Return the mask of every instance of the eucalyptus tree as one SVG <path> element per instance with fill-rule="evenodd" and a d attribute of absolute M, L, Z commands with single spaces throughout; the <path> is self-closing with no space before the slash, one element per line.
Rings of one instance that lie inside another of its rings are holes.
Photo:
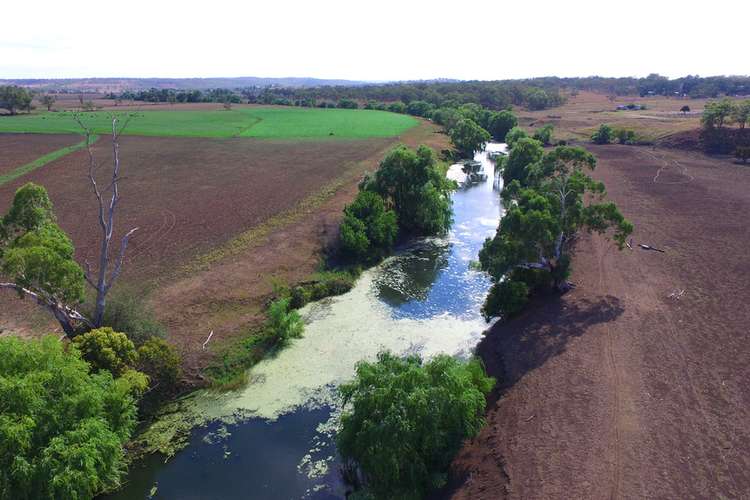
<path fill-rule="evenodd" d="M 604 184 L 591 178 L 587 173 L 596 167 L 596 159 L 592 154 L 580 147 L 561 146 L 537 160 L 530 159 L 522 176 L 515 178 L 504 188 L 503 197 L 508 208 L 494 237 L 486 240 L 480 255 L 480 264 L 496 281 L 484 310 L 486 316 L 492 316 L 504 310 L 497 300 L 497 295 L 522 295 L 528 293 L 522 286 L 511 284 L 515 281 L 528 281 L 528 271 L 542 273 L 541 282 L 547 281 L 558 290 L 564 290 L 569 286 L 567 281 L 570 271 L 570 249 L 577 233 L 582 230 L 593 231 L 611 236 L 621 250 L 634 227 L 624 217 L 614 203 L 605 200 L 606 193 Z M 519 142 L 516 147 L 524 147 L 526 139 Z"/>

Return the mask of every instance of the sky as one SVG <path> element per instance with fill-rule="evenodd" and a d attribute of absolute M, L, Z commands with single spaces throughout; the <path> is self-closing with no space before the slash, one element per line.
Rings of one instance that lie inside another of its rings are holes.
<path fill-rule="evenodd" d="M 440 78 L 492 80 L 544 76 L 644 76 L 652 72 L 672 77 L 688 75 L 750 74 L 750 0 L 716 0 L 698 5 L 685 0 L 631 0 L 624 2 L 576 0 L 492 1 L 462 0 L 450 2 L 398 0 L 351 1 L 217 0 L 202 2 L 154 0 L 130 0 L 123 2 L 38 0 L 30 3 L 11 1 L 2 7 L 4 21 L 0 30 L 0 78 L 157 77 L 308 77 L 362 80 L 410 80 Z"/>

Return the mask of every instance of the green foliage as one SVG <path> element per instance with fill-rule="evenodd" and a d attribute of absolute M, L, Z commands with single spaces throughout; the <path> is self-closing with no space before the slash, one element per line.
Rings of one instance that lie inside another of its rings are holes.
<path fill-rule="evenodd" d="M 26 88 L 15 86 L 0 86 L 0 109 L 6 109 L 11 115 L 15 115 L 19 110 L 31 112 L 33 96 Z"/>
<path fill-rule="evenodd" d="M 423 101 L 416 100 L 418 101 L 412 101 L 407 105 L 406 110 L 407 113 L 414 116 L 424 117 L 428 117 L 431 113 L 435 106 L 427 102 Z"/>
<path fill-rule="evenodd" d="M 108 371 L 90 374 L 88 364 L 81 360 L 76 349 L 64 351 L 62 344 L 52 337 L 33 341 L 5 338 L 0 338 L 0 466 L 0 500 L 60 499 L 85 499 L 117 486 L 125 466 L 122 445 L 128 440 L 135 425 L 136 411 L 130 392 L 116 383 Z"/>
<path fill-rule="evenodd" d="M 430 118 L 436 123 L 444 127 L 448 131 L 452 129 L 462 118 L 459 112 L 453 108 L 441 108 L 433 111 Z"/>
<path fill-rule="evenodd" d="M 719 101 L 709 102 L 705 105 L 701 120 L 702 125 L 706 129 L 722 128 L 725 123 L 732 115 L 735 110 L 735 107 L 731 99 L 725 98 Z"/>
<path fill-rule="evenodd" d="M 528 167 L 539 162 L 542 158 L 544 154 L 542 143 L 534 139 L 526 137 L 521 137 L 513 142 L 514 146 L 510 150 L 507 157 L 503 157 L 499 163 L 499 167 L 502 173 L 502 177 L 505 185 L 509 185 L 513 180 L 517 180 L 523 184 L 531 171 Z"/>
<path fill-rule="evenodd" d="M 164 337 L 167 329 L 154 318 L 153 314 L 145 305 L 142 297 L 133 292 L 119 290 L 108 297 L 102 324 L 116 331 L 124 332 L 134 344 L 140 345 L 153 337 Z"/>
<path fill-rule="evenodd" d="M 337 107 L 343 109 L 357 109 L 360 105 L 355 101 L 351 99 L 342 99 L 337 103 Z"/>
<path fill-rule="evenodd" d="M 538 88 L 532 87 L 527 89 L 525 95 L 525 99 L 528 109 L 533 110 L 542 110 L 556 103 L 556 99 L 552 98 L 545 90 Z"/>
<path fill-rule="evenodd" d="M 151 337 L 142 344 L 137 350 L 138 356 L 137 366 L 139 370 L 147 375 L 151 382 L 151 386 L 159 392 L 164 393 L 172 392 L 179 382 L 181 375 L 181 358 L 175 349 L 163 339 L 155 337 Z"/>
<path fill-rule="evenodd" d="M 439 167 L 433 151 L 425 146 L 421 146 L 415 151 L 401 145 L 391 150 L 381 163 L 373 178 L 365 180 L 361 189 L 378 193 L 385 201 L 387 206 L 395 211 L 400 231 L 408 235 L 432 235 L 444 233 L 450 227 L 452 214 L 449 193 L 453 185 L 445 176 L 444 171 Z"/>
<path fill-rule="evenodd" d="M 389 253 L 397 237 L 398 227 L 396 213 L 392 210 L 386 210 L 384 200 L 379 194 L 369 191 L 360 191 L 353 203 L 345 208 L 343 221 L 340 230 L 340 236 L 343 254 L 352 259 L 361 261 L 376 260 Z"/>
<path fill-rule="evenodd" d="M 506 136 L 510 130 L 517 126 L 517 118 L 512 112 L 505 110 L 496 113 L 492 113 L 488 125 L 488 131 L 492 136 L 494 138 L 499 141 L 504 141 Z"/>
<path fill-rule="evenodd" d="M 236 107 L 230 110 L 219 109 L 185 110 L 147 110 L 136 113 L 123 133 L 127 135 L 187 137 L 254 137 L 267 139 L 308 138 L 329 138 L 332 131 L 335 138 L 395 137 L 419 123 L 409 115 L 399 116 L 381 111 L 349 109 L 328 109 L 293 107 Z M 0 122 L 0 132 L 57 133 L 80 133 L 80 128 L 74 120 L 71 111 L 49 112 L 11 117 L 4 117 Z M 111 133 L 111 113 L 93 112 L 84 115 L 85 124 L 96 134 Z"/>
<path fill-rule="evenodd" d="M 279 343 L 283 344 L 294 338 L 298 338 L 302 336 L 304 329 L 304 324 L 299 313 L 295 310 L 290 308 L 290 299 L 286 298 L 282 298 L 272 302 L 268 309 L 266 327 L 272 335 L 278 339 Z"/>
<path fill-rule="evenodd" d="M 486 320 L 496 316 L 508 319 L 520 313 L 528 301 L 529 291 L 529 287 L 522 281 L 505 280 L 494 283 L 482 307 L 482 313 Z"/>
<path fill-rule="evenodd" d="M 535 132 L 533 136 L 534 139 L 542 143 L 542 145 L 547 146 L 551 144 L 552 140 L 552 135 L 554 128 L 552 125 L 549 124 L 542 127 Z"/>
<path fill-rule="evenodd" d="M 400 358 L 386 352 L 379 354 L 377 362 L 360 362 L 357 367 L 355 380 L 341 386 L 339 390 L 345 405 L 337 440 L 339 451 L 349 467 L 357 470 L 364 481 L 365 491 L 377 498 L 421 498 L 432 489 L 443 485 L 446 478 L 445 471 L 465 438 L 476 436 L 484 423 L 483 416 L 487 395 L 495 384 L 494 379 L 487 377 L 479 359 L 463 363 L 447 355 L 440 355 L 425 364 L 418 356 Z"/>
<path fill-rule="evenodd" d="M 387 111 L 394 113 L 405 114 L 407 109 L 405 104 L 404 103 L 399 101 L 400 102 L 393 102 L 387 105 Z"/>
<path fill-rule="evenodd" d="M 613 134 L 619 144 L 628 145 L 632 145 L 637 143 L 636 135 L 634 131 L 622 128 L 619 128 L 614 130 Z"/>
<path fill-rule="evenodd" d="M 478 125 L 475 121 L 465 118 L 456 123 L 454 127 L 449 130 L 449 134 L 453 145 L 463 157 L 472 158 L 476 152 L 482 150 L 484 146 L 491 138 L 489 133 Z"/>
<path fill-rule="evenodd" d="M 0 226 L 0 272 L 24 288 L 42 294 L 53 303 L 73 304 L 81 302 L 84 296 L 84 278 L 83 271 L 74 259 L 74 248 L 68 236 L 57 226 L 50 201 L 45 188 L 29 182 L 16 192 L 10 211 L 3 217 Z"/>
<path fill-rule="evenodd" d="M 311 280 L 303 283 L 292 288 L 289 293 L 290 303 L 290 307 L 296 309 L 300 308 L 312 301 L 316 301 L 327 297 L 339 295 L 348 292 L 354 285 L 355 281 L 359 275 L 359 271 L 356 269 L 352 271 L 327 271 L 314 274 Z"/>
<path fill-rule="evenodd" d="M 597 161 L 592 154 L 579 147 L 559 146 L 543 156 L 528 154 L 515 156 L 512 174 L 502 193 L 507 210 L 494 238 L 487 239 L 479 255 L 482 268 L 491 275 L 496 284 L 483 309 L 485 316 L 500 313 L 506 317 L 515 313 L 522 304 L 522 297 L 540 282 L 539 276 L 518 276 L 520 272 L 546 273 L 557 288 L 563 289 L 569 273 L 569 246 L 574 235 L 581 229 L 610 234 L 621 249 L 634 227 L 622 215 L 614 204 L 602 201 L 605 194 L 604 185 L 588 176 L 585 171 L 594 169 Z M 534 139 L 520 139 L 511 151 L 506 163 L 511 162 L 518 147 L 522 152 L 536 143 L 537 153 L 541 146 Z M 522 287 L 514 282 L 523 282 L 528 288 L 525 293 Z M 502 282 L 510 273 L 514 275 Z"/>
<path fill-rule="evenodd" d="M 591 140 L 596 144 L 608 144 L 612 141 L 613 133 L 612 128 L 608 125 L 602 124 L 597 131 L 592 134 Z"/>
<path fill-rule="evenodd" d="M 689 105 L 683 105 L 680 110 L 683 114 L 685 114 L 691 111 L 691 110 Z"/>
<path fill-rule="evenodd" d="M 504 141 L 508 148 L 513 148 L 518 140 L 528 137 L 527 133 L 519 127 L 515 126 L 516 127 L 511 128 L 505 136 Z"/>
<path fill-rule="evenodd" d="M 130 366 L 134 365 L 138 358 L 138 354 L 133 343 L 124 333 L 116 332 L 111 327 L 101 327 L 75 337 L 73 343 L 81 353 L 81 357 L 89 363 L 94 371 L 107 370 L 116 377 L 122 375 Z"/>
<path fill-rule="evenodd" d="M 732 116 L 732 120 L 739 126 L 740 130 L 744 130 L 747 123 L 750 122 L 750 100 L 744 100 L 743 102 L 739 102 L 733 107 Z"/>

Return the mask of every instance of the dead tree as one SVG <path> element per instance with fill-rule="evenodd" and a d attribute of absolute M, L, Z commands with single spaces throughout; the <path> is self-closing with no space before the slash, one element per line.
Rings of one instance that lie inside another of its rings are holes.
<path fill-rule="evenodd" d="M 112 286 L 121 274 L 123 261 L 130 237 L 137 231 L 138 227 L 130 229 L 122 238 L 116 256 L 112 256 L 115 217 L 121 197 L 119 188 L 120 174 L 119 137 L 127 126 L 130 118 L 128 118 L 118 130 L 118 118 L 112 115 L 112 171 L 109 183 L 102 190 L 95 177 L 101 166 L 96 161 L 92 151 L 93 135 L 90 129 L 82 121 L 76 114 L 75 119 L 85 133 L 89 164 L 88 169 L 88 178 L 98 203 L 98 220 L 101 236 L 97 272 L 93 273 L 88 260 L 85 261 L 85 280 L 96 290 L 96 295 L 94 312 L 91 322 L 95 328 L 102 326 L 103 319 L 106 306 L 106 298 Z"/>

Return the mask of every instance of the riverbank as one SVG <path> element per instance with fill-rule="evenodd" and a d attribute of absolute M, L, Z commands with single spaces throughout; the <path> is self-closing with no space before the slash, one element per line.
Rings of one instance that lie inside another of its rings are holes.
<path fill-rule="evenodd" d="M 150 304 L 159 320 L 168 328 L 168 340 L 178 348 L 184 360 L 185 384 L 187 388 L 205 387 L 208 381 L 203 371 L 217 362 L 223 354 L 233 350 L 238 343 L 259 331 L 264 319 L 263 309 L 278 284 L 292 286 L 309 280 L 320 270 L 325 251 L 336 238 L 344 206 L 354 199 L 359 181 L 365 172 L 375 170 L 387 150 L 400 142 L 412 147 L 424 143 L 438 152 L 448 147 L 450 141 L 437 127 L 424 120 L 420 125 L 410 130 L 366 160 L 348 167 L 341 178 L 287 212 L 280 214 L 207 255 L 196 259 L 193 264 L 182 269 L 175 278 L 164 280 L 150 295 Z M 212 330 L 211 340 L 203 347 Z"/>
<path fill-rule="evenodd" d="M 747 330 L 750 320 L 750 268 L 745 257 L 750 230 L 743 216 L 750 210 L 750 169 L 698 153 L 628 146 L 590 147 L 600 160 L 593 177 L 606 183 L 611 198 L 635 226 L 633 250 L 618 251 L 614 245 L 597 236 L 583 235 L 578 242 L 573 262 L 575 289 L 564 296 L 537 301 L 515 320 L 493 326 L 478 348 L 491 375 L 504 377 L 503 388 L 488 404 L 487 425 L 477 438 L 467 443 L 454 462 L 453 473 L 459 485 L 438 497 L 470 499 L 529 498 L 635 498 L 742 497 L 750 488 L 750 406 Z M 639 249 L 640 242 L 664 249 L 665 253 Z"/>

